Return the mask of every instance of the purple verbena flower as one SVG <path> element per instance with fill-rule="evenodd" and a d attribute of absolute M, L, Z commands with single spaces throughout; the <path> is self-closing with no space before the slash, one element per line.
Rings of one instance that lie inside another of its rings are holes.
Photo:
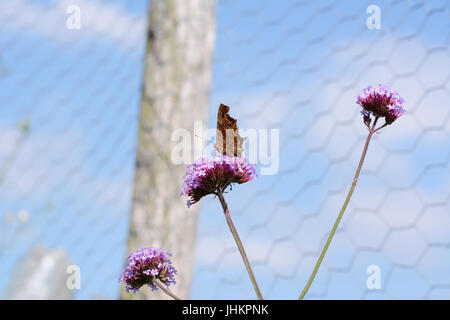
<path fill-rule="evenodd" d="M 172 262 L 168 258 L 172 255 L 165 250 L 157 248 L 149 247 L 134 251 L 129 256 L 127 260 L 128 262 L 120 277 L 119 281 L 125 283 L 127 292 L 131 291 L 136 292 L 144 285 L 150 286 L 154 290 L 158 290 L 154 280 L 158 279 L 168 287 L 172 284 L 176 283 L 174 277 L 177 273 L 176 269 L 172 266 Z"/>
<path fill-rule="evenodd" d="M 362 91 L 364 92 L 357 97 L 357 103 L 364 109 L 361 111 L 364 121 L 368 126 L 370 123 L 370 116 L 371 114 L 376 117 L 381 117 L 385 118 L 386 124 L 390 124 L 402 115 L 405 111 L 403 107 L 404 99 L 395 91 L 384 85 L 380 84 L 376 86 L 369 86 Z"/>
<path fill-rule="evenodd" d="M 256 178 L 255 164 L 250 164 L 245 157 L 230 157 L 222 154 L 211 159 L 201 158 L 196 161 L 187 167 L 188 169 L 184 177 L 184 184 L 182 188 L 181 195 L 191 197 L 187 202 L 188 207 L 197 202 L 203 197 L 210 194 L 214 194 L 218 191 L 222 192 L 229 186 L 234 183 L 241 184 Z"/>

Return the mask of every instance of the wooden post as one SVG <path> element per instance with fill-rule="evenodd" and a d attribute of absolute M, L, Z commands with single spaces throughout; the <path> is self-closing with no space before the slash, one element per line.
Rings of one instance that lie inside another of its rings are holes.
<path fill-rule="evenodd" d="M 173 254 L 172 261 L 178 272 L 177 283 L 171 290 L 182 299 L 189 298 L 195 239 L 198 205 L 187 209 L 186 200 L 180 197 L 181 188 L 186 164 L 176 165 L 171 161 L 172 146 L 176 143 L 171 141 L 172 132 L 176 129 L 183 128 L 190 130 L 193 137 L 193 125 L 195 120 L 206 121 L 209 98 L 213 52 L 215 41 L 215 0 L 151 0 L 149 12 L 148 38 L 145 62 L 145 69 L 139 126 L 134 190 L 128 244 L 128 252 L 147 246 L 162 247 Z M 134 294 L 127 294 L 122 287 L 121 299 L 170 299 L 159 290 L 154 293 L 147 287 Z"/>

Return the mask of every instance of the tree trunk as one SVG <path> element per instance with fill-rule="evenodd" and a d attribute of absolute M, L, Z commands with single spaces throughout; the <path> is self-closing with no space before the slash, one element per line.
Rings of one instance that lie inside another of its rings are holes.
<path fill-rule="evenodd" d="M 171 135 L 175 129 L 184 128 L 192 132 L 194 120 L 206 121 L 210 87 L 213 50 L 215 42 L 215 0 L 151 0 L 149 15 L 148 37 L 143 90 L 140 115 L 134 190 L 128 244 L 128 252 L 147 246 L 161 247 L 172 253 L 172 262 L 178 271 L 177 284 L 170 289 L 182 299 L 189 298 L 198 207 L 187 208 L 185 199 L 180 197 L 181 188 L 186 164 L 176 165 L 171 161 L 172 144 Z M 121 299 L 169 299 L 160 290 L 153 292 L 146 286 L 135 294 L 127 294 L 122 287 Z"/>

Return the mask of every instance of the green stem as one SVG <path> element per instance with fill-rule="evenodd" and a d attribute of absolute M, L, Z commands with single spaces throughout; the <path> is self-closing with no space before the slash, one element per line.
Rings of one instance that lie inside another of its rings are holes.
<path fill-rule="evenodd" d="M 263 300 L 263 297 L 261 293 L 256 280 L 245 251 L 236 229 L 231 218 L 230 212 L 229 212 L 227 204 L 224 198 L 221 190 L 218 190 L 217 195 L 220 201 L 223 208 L 225 217 L 231 232 L 232 233 L 238 247 L 243 260 L 252 283 L 257 296 L 259 300 Z"/>
<path fill-rule="evenodd" d="M 324 257 L 332 240 L 335 233 L 344 213 L 349 202 L 351 198 L 357 182 L 367 151 L 372 135 L 376 132 L 375 127 L 378 118 L 376 118 L 373 124 L 372 128 L 369 128 L 369 132 L 363 151 L 357 170 L 355 174 L 353 182 L 345 201 L 337 218 L 332 229 L 330 234 L 322 251 L 311 275 L 307 283 L 300 296 L 299 295 L 299 300 L 303 300 L 304 297 L 308 291 L 316 275 Z"/>
<path fill-rule="evenodd" d="M 155 279 L 154 282 L 162 291 L 171 297 L 176 300 L 181 300 L 181 299 L 166 288 L 164 286 L 160 281 L 161 280 Z"/>

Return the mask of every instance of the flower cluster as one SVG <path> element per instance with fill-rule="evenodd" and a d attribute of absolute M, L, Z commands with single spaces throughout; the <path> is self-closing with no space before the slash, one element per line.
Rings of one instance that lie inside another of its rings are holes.
<path fill-rule="evenodd" d="M 176 283 L 174 277 L 177 272 L 169 259 L 170 253 L 162 249 L 149 247 L 147 248 L 140 249 L 131 253 L 128 258 L 128 262 L 120 277 L 120 281 L 126 284 L 126 290 L 136 292 L 144 285 L 150 286 L 154 290 L 158 290 L 154 280 L 159 280 L 167 286 Z"/>
<path fill-rule="evenodd" d="M 223 192 L 227 187 L 234 183 L 241 184 L 256 178 L 256 174 L 255 165 L 249 163 L 245 157 L 231 157 L 225 155 L 221 156 L 217 156 L 211 159 L 201 158 L 196 161 L 187 167 L 188 171 L 184 176 L 184 183 L 181 194 L 190 198 L 187 202 L 188 207 L 197 202 L 203 197 L 210 194 L 214 194 L 219 191 Z"/>
<path fill-rule="evenodd" d="M 364 109 L 360 112 L 364 116 L 364 121 L 369 127 L 370 123 L 370 115 L 372 114 L 376 117 L 384 117 L 387 125 L 389 125 L 402 115 L 405 111 L 403 107 L 404 100 L 396 91 L 392 90 L 386 86 L 380 84 L 376 86 L 369 86 L 363 90 L 363 93 L 357 97 L 357 103 Z"/>

